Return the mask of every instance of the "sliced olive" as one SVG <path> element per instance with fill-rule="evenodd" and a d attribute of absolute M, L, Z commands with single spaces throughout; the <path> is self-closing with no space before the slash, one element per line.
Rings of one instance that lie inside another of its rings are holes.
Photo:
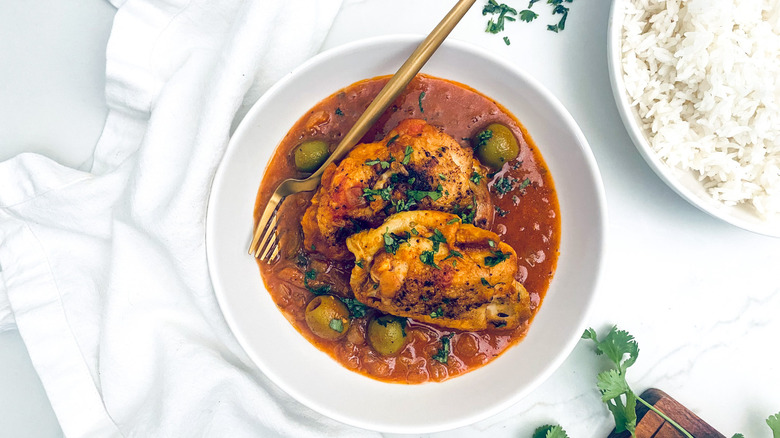
<path fill-rule="evenodd" d="M 319 337 L 330 340 L 336 340 L 346 335 L 348 329 L 350 325 L 349 312 L 344 303 L 339 299 L 331 295 L 320 295 L 313 298 L 308 304 L 305 311 L 305 321 L 312 332 Z"/>
<path fill-rule="evenodd" d="M 325 161 L 329 155 L 328 143 L 320 140 L 309 140 L 311 141 L 306 141 L 297 146 L 294 152 L 294 157 L 296 168 L 303 172 L 315 172 Z"/>
<path fill-rule="evenodd" d="M 482 131 L 477 136 L 478 145 L 476 150 L 477 156 L 481 163 L 496 170 L 501 168 L 503 164 L 516 158 L 519 153 L 519 148 L 517 140 L 511 130 L 504 125 L 498 123 L 494 123 L 489 125 Z"/>
<path fill-rule="evenodd" d="M 406 341 L 406 337 L 403 319 L 390 315 L 383 316 L 372 319 L 368 326 L 368 341 L 375 351 L 383 355 L 394 355 L 402 349 Z"/>

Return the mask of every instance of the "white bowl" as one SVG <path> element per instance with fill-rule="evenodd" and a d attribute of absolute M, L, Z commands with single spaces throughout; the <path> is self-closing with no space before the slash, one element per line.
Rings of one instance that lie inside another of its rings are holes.
<path fill-rule="evenodd" d="M 488 365 L 445 382 L 413 385 L 383 383 L 348 370 L 309 343 L 282 315 L 263 286 L 254 258 L 246 254 L 251 235 L 253 205 L 265 164 L 290 126 L 310 107 L 337 90 L 356 81 L 394 72 L 422 39 L 416 36 L 393 36 L 359 41 L 318 55 L 278 82 L 253 106 L 233 136 L 214 180 L 207 215 L 207 254 L 212 281 L 224 316 L 241 345 L 264 374 L 301 403 L 341 422 L 368 429 L 396 433 L 428 433 L 470 424 L 500 411 L 517 402 L 549 376 L 570 353 L 584 329 L 601 271 L 606 222 L 605 201 L 601 179 L 592 152 L 576 123 L 559 102 L 537 82 L 511 64 L 476 47 L 447 40 L 422 71 L 466 84 L 499 101 L 524 124 L 540 149 L 553 176 L 559 198 L 563 232 L 557 272 L 527 337 Z"/>
<path fill-rule="evenodd" d="M 622 120 L 636 148 L 651 168 L 668 186 L 693 205 L 714 217 L 741 228 L 757 233 L 780 238 L 780 215 L 770 219 L 763 219 L 750 207 L 743 205 L 729 206 L 712 198 L 706 191 L 702 182 L 691 172 L 672 167 L 662 160 L 651 147 L 648 139 L 640 123 L 639 117 L 635 109 L 631 107 L 625 88 L 621 57 L 622 29 L 626 0 L 613 0 L 609 21 L 608 36 L 608 59 L 609 73 L 614 96 Z"/>

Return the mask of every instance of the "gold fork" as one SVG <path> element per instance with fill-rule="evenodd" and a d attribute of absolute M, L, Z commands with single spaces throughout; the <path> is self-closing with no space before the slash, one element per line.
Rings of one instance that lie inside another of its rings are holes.
<path fill-rule="evenodd" d="M 272 194 L 254 230 L 253 238 L 248 252 L 263 261 L 269 262 L 277 257 L 280 249 L 276 230 L 278 209 L 285 197 L 298 192 L 315 190 L 318 186 L 324 169 L 333 162 L 341 159 L 363 136 L 385 110 L 400 94 L 437 49 L 476 0 L 460 0 L 422 42 L 387 83 L 320 168 L 306 179 L 285 179 Z"/>

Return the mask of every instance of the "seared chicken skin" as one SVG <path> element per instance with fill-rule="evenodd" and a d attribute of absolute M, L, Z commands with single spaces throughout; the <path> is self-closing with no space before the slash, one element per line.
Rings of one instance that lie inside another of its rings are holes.
<path fill-rule="evenodd" d="M 462 224 L 456 215 L 434 211 L 414 211 L 398 213 L 389 217 L 381 226 L 352 235 L 346 241 L 347 247 L 355 255 L 356 263 L 351 275 L 350 285 L 357 299 L 367 305 L 387 313 L 459 330 L 482 330 L 488 328 L 514 328 L 531 315 L 528 291 L 514 278 L 517 271 L 517 259 L 515 251 L 494 233 L 468 224 Z"/>
<path fill-rule="evenodd" d="M 403 121 L 381 141 L 357 145 L 338 165 L 332 164 L 324 171 L 320 186 L 302 220 L 305 248 L 312 248 L 332 259 L 347 260 L 352 257 L 345 244 L 346 237 L 362 229 L 378 227 L 390 214 L 412 210 L 435 210 L 458 214 L 465 221 L 487 229 L 492 221 L 493 207 L 488 192 L 485 171 L 474 157 L 471 149 L 460 146 L 454 139 L 422 120 L 408 119 Z"/>

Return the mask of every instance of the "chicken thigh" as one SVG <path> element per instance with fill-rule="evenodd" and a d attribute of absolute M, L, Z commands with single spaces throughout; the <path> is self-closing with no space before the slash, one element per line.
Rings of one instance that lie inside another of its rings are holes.
<path fill-rule="evenodd" d="M 434 210 L 457 214 L 464 221 L 488 229 L 493 219 L 493 206 L 488 192 L 485 171 L 475 158 L 471 149 L 460 146 L 454 139 L 423 120 L 408 119 L 403 121 L 381 141 L 357 145 L 338 165 L 332 164 L 324 171 L 320 186 L 302 220 L 305 248 L 312 248 L 332 259 L 347 260 L 353 257 L 344 244 L 347 236 L 364 229 L 377 227 L 390 215 L 398 212 L 418 210 Z"/>
<path fill-rule="evenodd" d="M 501 242 L 495 233 L 462 223 L 456 215 L 435 211 L 414 211 L 393 214 L 379 227 L 352 235 L 346 241 L 347 247 L 355 255 L 356 263 L 351 275 L 350 285 L 357 299 L 367 305 L 388 313 L 459 330 L 482 330 L 488 328 L 514 328 L 531 315 L 528 291 L 514 278 L 517 271 L 517 256 L 511 246 Z"/>

